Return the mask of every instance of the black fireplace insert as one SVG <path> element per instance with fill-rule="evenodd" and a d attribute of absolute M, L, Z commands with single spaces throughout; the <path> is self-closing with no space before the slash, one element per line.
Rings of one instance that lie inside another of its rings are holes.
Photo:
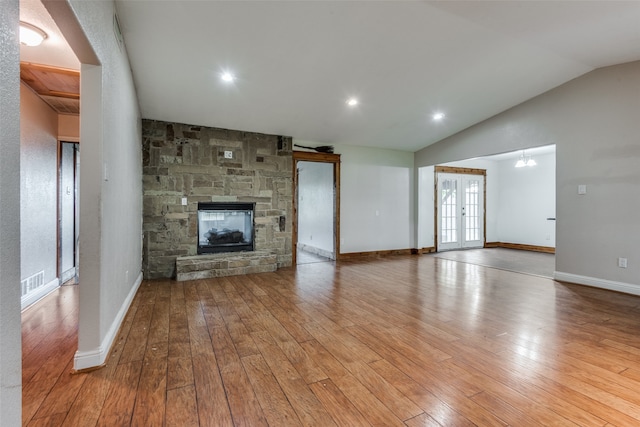
<path fill-rule="evenodd" d="M 198 202 L 198 254 L 244 251 L 254 251 L 254 219 L 255 203 L 225 202 Z"/>

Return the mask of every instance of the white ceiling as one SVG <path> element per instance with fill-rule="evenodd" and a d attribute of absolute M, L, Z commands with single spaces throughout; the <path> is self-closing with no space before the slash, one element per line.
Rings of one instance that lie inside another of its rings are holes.
<path fill-rule="evenodd" d="M 39 47 L 20 46 L 20 61 L 27 62 L 52 66 L 60 68 L 80 70 L 80 63 L 53 20 L 43 5 L 39 0 L 20 0 L 20 20 L 36 26 L 43 30 L 48 36 Z"/>
<path fill-rule="evenodd" d="M 146 118 L 284 135 L 321 144 L 341 143 L 415 151 L 598 67 L 640 59 L 640 1 L 337 1 L 156 1 L 116 0 L 117 10 L 134 77 L 142 114 Z M 220 83 L 219 74 L 228 68 L 239 77 L 231 86 Z M 431 120 L 430 114 L 442 110 L 447 116 L 440 124 Z M 346 107 L 345 100 L 354 95 L 362 102 L 355 108 Z M 45 63 L 55 66 L 62 54 L 54 54 Z M 21 0 L 21 20 L 25 4 L 40 3 L 36 0 Z"/>

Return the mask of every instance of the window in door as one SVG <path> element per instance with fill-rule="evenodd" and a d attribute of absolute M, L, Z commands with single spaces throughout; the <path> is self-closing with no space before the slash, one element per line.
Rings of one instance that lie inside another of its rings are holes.
<path fill-rule="evenodd" d="M 437 173 L 437 188 L 438 200 L 437 213 L 437 250 L 441 251 L 466 248 L 484 247 L 484 176 L 472 174 Z"/>

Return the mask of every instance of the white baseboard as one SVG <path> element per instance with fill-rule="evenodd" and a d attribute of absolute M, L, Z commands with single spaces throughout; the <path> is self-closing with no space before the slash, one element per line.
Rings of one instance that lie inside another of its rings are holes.
<path fill-rule="evenodd" d="M 61 276 L 60 280 L 61 284 L 63 284 L 75 277 L 76 273 L 76 269 L 77 268 L 73 267 L 72 268 L 62 273 Z"/>
<path fill-rule="evenodd" d="M 56 278 L 44 285 L 21 297 L 21 310 L 23 310 L 30 305 L 36 302 L 50 293 L 59 287 L 59 280 L 60 279 Z"/>
<path fill-rule="evenodd" d="M 124 318 L 138 290 L 143 278 L 141 271 L 131 290 L 127 296 L 110 327 L 105 337 L 99 347 L 88 351 L 77 351 L 74 358 L 74 370 L 81 370 L 100 366 L 104 364 Z"/>
<path fill-rule="evenodd" d="M 590 277 L 555 271 L 554 276 L 555 280 L 573 283 L 611 290 L 640 296 L 640 285 L 632 284 L 621 282 L 612 281 Z"/>

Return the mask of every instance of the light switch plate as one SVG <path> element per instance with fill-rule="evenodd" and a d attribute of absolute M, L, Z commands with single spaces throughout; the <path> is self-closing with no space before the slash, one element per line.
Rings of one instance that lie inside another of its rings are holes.
<path fill-rule="evenodd" d="M 578 185 L 578 194 L 581 195 L 585 195 L 587 192 L 587 186 L 585 185 Z"/>
<path fill-rule="evenodd" d="M 182 205 L 185 206 L 187 205 L 187 197 L 182 197 L 181 202 Z"/>

